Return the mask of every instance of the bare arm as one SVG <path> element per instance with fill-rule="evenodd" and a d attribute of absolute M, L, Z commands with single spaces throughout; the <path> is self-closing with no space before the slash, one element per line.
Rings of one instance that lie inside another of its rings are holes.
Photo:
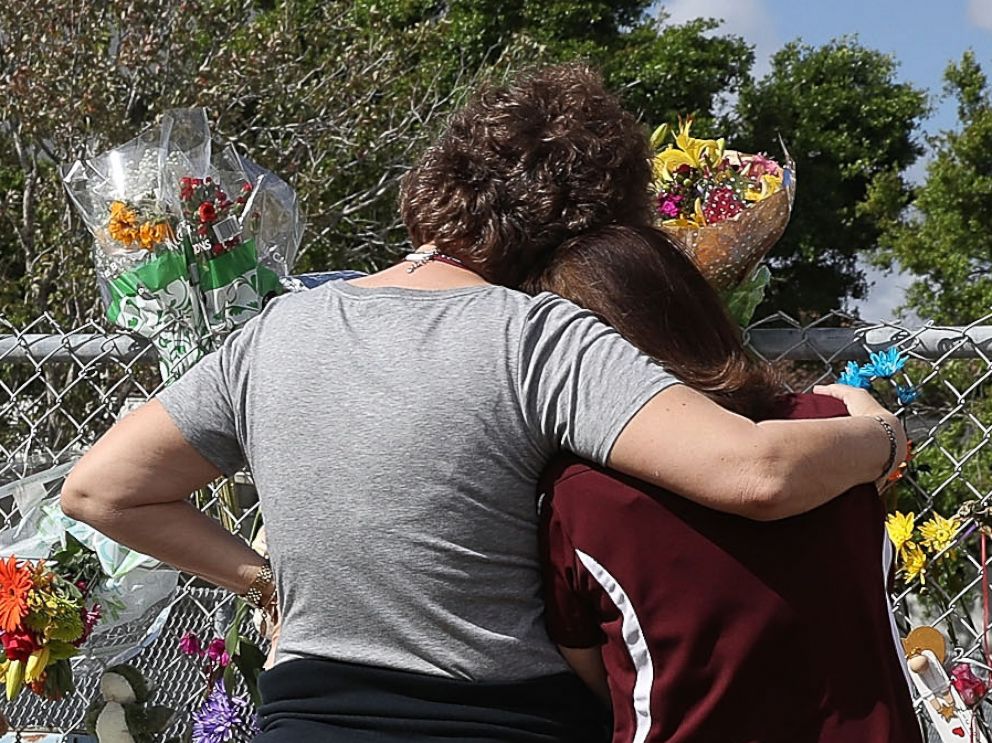
<path fill-rule="evenodd" d="M 872 415 L 885 415 L 899 437 L 898 462 L 905 456 L 906 441 L 900 423 L 862 390 L 830 386 L 817 391 L 843 399 L 853 417 L 815 420 L 754 422 L 729 412 L 687 387 L 678 384 L 659 393 L 631 420 L 616 441 L 609 458 L 609 466 L 678 493 L 705 506 L 759 520 L 774 520 L 809 511 L 856 485 L 879 479 L 889 455 L 890 445 L 886 431 Z"/>
<path fill-rule="evenodd" d="M 579 678 L 601 699 L 610 705 L 610 696 L 607 676 L 600 649 L 596 647 L 586 648 L 570 648 L 559 645 L 559 650 L 566 661 Z"/>
<path fill-rule="evenodd" d="M 69 516 L 85 523 L 125 545 L 237 593 L 245 593 L 264 560 L 246 544 L 186 501 L 190 493 L 222 474 L 186 442 L 161 404 L 153 400 L 124 418 L 102 437 L 71 471 L 61 493 L 62 510 Z"/>

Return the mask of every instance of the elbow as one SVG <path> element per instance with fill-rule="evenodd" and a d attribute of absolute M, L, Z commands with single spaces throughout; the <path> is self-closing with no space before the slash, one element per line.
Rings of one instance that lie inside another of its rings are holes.
<path fill-rule="evenodd" d="M 59 502 L 63 514 L 72 519 L 92 526 L 98 519 L 100 508 L 97 498 L 92 495 L 86 485 L 84 478 L 78 474 L 74 468 L 67 478 L 60 493 Z"/>
<path fill-rule="evenodd" d="M 741 497 L 740 515 L 756 521 L 773 521 L 796 515 L 803 510 L 796 492 L 796 473 L 792 472 L 785 459 L 772 455 L 755 460 L 751 465 L 750 477 L 744 478 L 748 485 L 743 489 Z"/>

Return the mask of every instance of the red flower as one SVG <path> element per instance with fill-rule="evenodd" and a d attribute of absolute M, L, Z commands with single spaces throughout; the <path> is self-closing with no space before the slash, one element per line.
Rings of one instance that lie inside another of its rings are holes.
<path fill-rule="evenodd" d="M 199 207 L 198 212 L 199 218 L 202 223 L 208 223 L 213 221 L 216 217 L 216 211 L 213 202 L 205 201 Z"/>
<path fill-rule="evenodd" d="M 708 224 L 716 223 L 731 219 L 743 211 L 744 205 L 731 188 L 727 187 L 720 187 L 711 191 L 702 207 L 703 213 Z"/>
<path fill-rule="evenodd" d="M 26 661 L 31 654 L 40 647 L 36 642 L 30 633 L 22 629 L 19 629 L 12 632 L 7 632 L 2 635 L 2 642 L 5 653 L 9 660 L 22 661 Z"/>
<path fill-rule="evenodd" d="M 248 193 L 252 191 L 253 189 L 252 184 L 247 182 L 242 185 L 242 189 L 241 189 L 243 193 Z"/>

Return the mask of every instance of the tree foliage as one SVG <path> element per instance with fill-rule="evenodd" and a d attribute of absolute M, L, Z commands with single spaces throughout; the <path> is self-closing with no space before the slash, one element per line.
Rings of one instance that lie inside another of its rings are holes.
<path fill-rule="evenodd" d="M 949 324 L 967 324 L 987 315 L 992 307 L 992 183 L 992 103 L 987 78 L 972 53 L 968 51 L 959 62 L 949 66 L 945 75 L 947 92 L 958 100 L 959 129 L 935 137 L 933 158 L 928 166 L 926 180 L 916 191 L 913 207 L 904 217 L 889 224 L 883 237 L 882 263 L 892 266 L 895 261 L 917 278 L 907 293 L 907 304 L 921 316 Z"/>
<path fill-rule="evenodd" d="M 911 135 L 923 108 L 923 94 L 896 81 L 893 60 L 846 40 L 817 49 L 794 44 L 782 49 L 764 80 L 751 80 L 753 52 L 743 40 L 705 18 L 678 25 L 651 15 L 648 0 L 458 0 L 101 0 L 14 0 L 0 5 L 0 267 L 8 280 L 0 291 L 0 314 L 21 324 L 45 311 L 69 322 L 99 315 L 87 236 L 67 207 L 58 176 L 58 165 L 128 140 L 170 106 L 206 105 L 214 130 L 233 140 L 256 161 L 286 177 L 299 193 L 310 220 L 297 270 L 346 266 L 373 270 L 396 256 L 405 237 L 395 211 L 396 184 L 423 145 L 474 84 L 524 66 L 581 58 L 601 67 L 608 81 L 649 126 L 693 114 L 698 134 L 724 134 L 737 147 L 777 152 L 776 134 L 783 133 L 799 162 L 800 186 L 794 222 L 777 253 L 779 281 L 771 304 L 795 313 L 831 309 L 862 289 L 853 256 L 874 246 L 878 228 L 905 200 L 898 174 L 918 153 Z M 726 117 L 726 101 L 739 94 L 738 106 Z"/>
<path fill-rule="evenodd" d="M 774 250 L 773 283 L 765 309 L 781 309 L 794 315 L 819 314 L 836 308 L 847 298 L 862 298 L 866 287 L 856 259 L 875 250 L 883 226 L 899 215 L 911 194 L 900 173 L 923 152 L 914 134 L 928 107 L 926 93 L 897 80 L 895 59 L 861 45 L 854 39 L 841 39 L 817 48 L 790 42 L 773 57 L 770 73 L 744 88 L 735 111 L 740 148 L 778 153 L 780 135 L 797 163 L 798 185 L 794 214 L 785 235 Z"/>

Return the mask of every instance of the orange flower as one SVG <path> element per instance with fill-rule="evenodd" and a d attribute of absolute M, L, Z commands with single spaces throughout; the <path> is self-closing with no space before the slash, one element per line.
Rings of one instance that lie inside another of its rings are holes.
<path fill-rule="evenodd" d="M 154 226 L 154 238 L 157 243 L 165 242 L 166 240 L 171 238 L 172 234 L 169 224 L 166 222 L 160 222 Z"/>
<path fill-rule="evenodd" d="M 154 235 L 154 227 L 151 222 L 145 222 L 140 225 L 139 232 L 139 237 L 142 249 L 151 250 L 154 246 L 155 242 Z"/>
<path fill-rule="evenodd" d="M 28 612 L 28 593 L 33 587 L 32 573 L 27 565 L 18 566 L 16 558 L 12 556 L 5 561 L 0 561 L 0 631 L 9 632 L 17 628 L 23 618 Z"/>
<path fill-rule="evenodd" d="M 138 242 L 139 236 L 139 231 L 136 221 L 136 214 L 122 202 L 116 201 L 110 205 L 110 218 L 108 224 L 108 231 L 112 238 L 129 247 L 133 243 Z"/>

